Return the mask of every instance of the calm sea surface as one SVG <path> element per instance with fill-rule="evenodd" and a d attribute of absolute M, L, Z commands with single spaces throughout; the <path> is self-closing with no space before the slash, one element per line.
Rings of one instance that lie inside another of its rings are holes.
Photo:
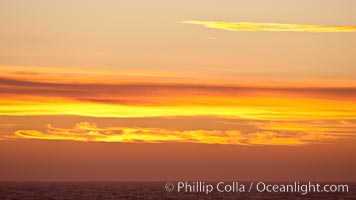
<path fill-rule="evenodd" d="M 261 193 L 255 192 L 247 193 L 222 193 L 214 192 L 207 195 L 203 193 L 179 193 L 175 191 L 171 192 L 167 192 L 165 189 L 165 183 L 155 182 L 21 182 L 0 182 L 0 200 L 108 200 L 131 199 L 216 199 L 298 199 L 345 199 L 356 199 L 356 192 L 355 190 L 356 184 L 348 184 L 350 187 L 348 193 L 311 193 L 306 195 L 302 195 L 297 193 Z"/>

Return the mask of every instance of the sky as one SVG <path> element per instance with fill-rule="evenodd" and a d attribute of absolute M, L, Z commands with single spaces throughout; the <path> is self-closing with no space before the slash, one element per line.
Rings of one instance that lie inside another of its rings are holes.
<path fill-rule="evenodd" d="M 281 180 L 356 181 L 355 139 L 356 125 L 356 21 L 356 2 L 351 0 L 313 0 L 287 1 L 283 0 L 219 1 L 162 1 L 67 0 L 59 1 L 35 0 L 2 0 L 0 4 L 0 109 L 0 180 L 72 180 L 160 181 L 173 180 Z"/>

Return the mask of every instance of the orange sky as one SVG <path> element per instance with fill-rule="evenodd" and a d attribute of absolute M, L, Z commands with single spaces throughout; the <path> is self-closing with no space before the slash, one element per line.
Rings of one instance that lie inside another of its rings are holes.
<path fill-rule="evenodd" d="M 124 81 L 103 82 L 101 77 L 87 79 L 80 76 L 74 82 L 60 76 L 28 73 L 15 74 L 0 77 L 1 89 L 0 126 L 1 158 L 6 164 L 0 174 L 3 180 L 134 180 L 199 179 L 207 180 L 239 178 L 244 179 L 283 180 L 304 179 L 344 181 L 353 181 L 355 176 L 353 169 L 356 163 L 352 156 L 354 150 L 356 123 L 355 87 L 338 84 L 333 86 L 305 86 L 297 83 L 279 86 L 274 83 L 262 85 L 258 83 L 254 85 L 230 85 L 214 83 L 207 84 L 165 82 L 164 79 L 155 82 L 131 78 Z M 204 163 L 217 162 L 221 162 L 216 169 L 206 169 L 201 172 Z M 272 163 L 286 162 L 283 172 Z M 247 174 L 234 172 L 235 168 L 241 170 L 245 170 Z M 251 163 L 252 168 L 248 168 L 240 162 Z M 171 173 L 167 166 L 176 172 Z M 53 160 L 54 155 L 61 158 Z M 270 173 L 262 174 L 267 169 Z M 313 168 L 307 163 L 313 163 Z M 342 167 L 343 172 L 337 171 Z M 174 167 L 168 163 L 175 163 Z M 79 170 L 85 166 L 86 170 Z M 317 169 L 326 166 L 326 169 Z"/>
<path fill-rule="evenodd" d="M 168 3 L 162 0 L 156 0 L 155 4 L 112 1 L 106 3 L 66 0 L 54 4 L 39 0 L 20 2 L 16 0 L 0 4 L 0 44 L 0 159 L 4 163 L 0 170 L 0 180 L 142 180 L 191 179 L 212 180 L 233 178 L 271 180 L 312 180 L 355 181 L 355 161 L 356 101 L 355 14 L 356 3 L 352 1 L 299 1 L 293 4 L 280 0 L 266 2 L 254 1 L 236 1 L 223 3 L 219 1 L 175 1 Z M 206 169 L 207 165 L 215 167 Z"/>

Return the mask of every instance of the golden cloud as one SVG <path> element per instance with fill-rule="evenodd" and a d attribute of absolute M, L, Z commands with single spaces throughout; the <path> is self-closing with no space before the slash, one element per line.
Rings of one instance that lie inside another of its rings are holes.
<path fill-rule="evenodd" d="M 278 124 L 266 124 L 261 126 L 260 130 L 249 133 L 243 133 L 238 130 L 173 130 L 161 128 L 146 128 L 112 127 L 98 128 L 95 123 L 83 122 L 79 122 L 74 127 L 69 129 L 61 128 L 56 128 L 51 125 L 47 125 L 47 131 L 43 132 L 35 130 L 19 130 L 14 133 L 19 138 L 58 140 L 67 140 L 87 142 L 125 142 L 148 143 L 180 142 L 189 143 L 216 144 L 245 145 L 303 145 L 311 143 L 332 141 L 340 137 L 329 132 L 328 129 L 311 129 L 311 131 L 300 131 L 289 124 L 280 123 Z M 304 126 L 299 123 L 298 126 Z"/>
<path fill-rule="evenodd" d="M 293 24 L 271 23 L 265 23 L 243 22 L 227 22 L 205 21 L 201 21 L 189 20 L 187 21 L 183 21 L 180 23 L 188 24 L 199 25 L 210 28 L 226 30 L 231 31 L 261 31 L 284 32 L 356 32 L 356 26 L 339 26 L 317 25 Z"/>
<path fill-rule="evenodd" d="M 186 84 L 151 84 L 115 83 L 111 84 L 95 83 L 52 83 L 0 78 L 0 105 L 0 115 L 12 115 L 16 116 L 31 115 L 74 115 L 100 117 L 119 117 L 123 118 L 136 117 L 196 116 L 225 116 L 257 119 L 356 119 L 356 87 L 279 87 L 233 86 Z"/>

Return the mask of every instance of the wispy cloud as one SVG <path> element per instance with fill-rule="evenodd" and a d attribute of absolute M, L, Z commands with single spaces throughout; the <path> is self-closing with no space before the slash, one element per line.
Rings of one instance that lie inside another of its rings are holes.
<path fill-rule="evenodd" d="M 178 142 L 191 143 L 214 144 L 249 145 L 301 145 L 324 142 L 332 141 L 341 137 L 345 137 L 350 128 L 354 130 L 355 124 L 339 126 L 340 122 L 331 126 L 324 123 L 302 122 L 276 122 L 261 121 L 255 124 L 255 128 L 250 130 L 250 132 L 241 131 L 237 129 L 217 130 L 198 129 L 184 130 L 179 130 L 163 128 L 123 127 L 98 127 L 95 123 L 83 122 L 78 123 L 72 128 L 56 128 L 49 124 L 47 126 L 47 131 L 29 130 L 18 130 L 15 133 L 18 138 L 41 139 L 52 140 L 67 140 L 87 142 L 122 142 L 155 143 Z M 345 134 L 340 134 L 341 131 Z"/>
<path fill-rule="evenodd" d="M 201 21 L 189 20 L 187 21 L 182 21 L 181 23 L 187 24 L 200 25 L 205 27 L 225 30 L 234 31 L 261 31 L 284 32 L 356 32 L 356 26 L 341 26 L 319 25 L 295 24 L 270 23 L 266 23 L 244 22 L 228 22 L 206 21 Z"/>
<path fill-rule="evenodd" d="M 108 117 L 150 117 L 173 116 L 195 116 L 200 115 L 229 116 L 260 119 L 301 119 L 312 118 L 327 119 L 340 117 L 352 119 L 356 118 L 355 87 L 345 88 L 330 88 L 316 87 L 312 88 L 280 87 L 255 87 L 184 84 L 136 84 L 68 83 L 49 83 L 8 79 L 0 78 L 0 114 L 7 115 L 74 115 Z"/>
<path fill-rule="evenodd" d="M 234 86 L 184 84 L 173 84 L 159 83 L 155 84 L 145 83 L 137 84 L 129 83 L 50 83 L 0 78 L 0 114 L 5 115 L 73 115 L 107 117 L 151 117 L 174 116 L 194 116 L 201 115 L 241 117 L 259 119 L 301 119 L 316 118 L 320 119 L 345 118 L 356 119 L 356 87 L 311 87 L 307 88 L 299 87 L 276 87 Z"/>

